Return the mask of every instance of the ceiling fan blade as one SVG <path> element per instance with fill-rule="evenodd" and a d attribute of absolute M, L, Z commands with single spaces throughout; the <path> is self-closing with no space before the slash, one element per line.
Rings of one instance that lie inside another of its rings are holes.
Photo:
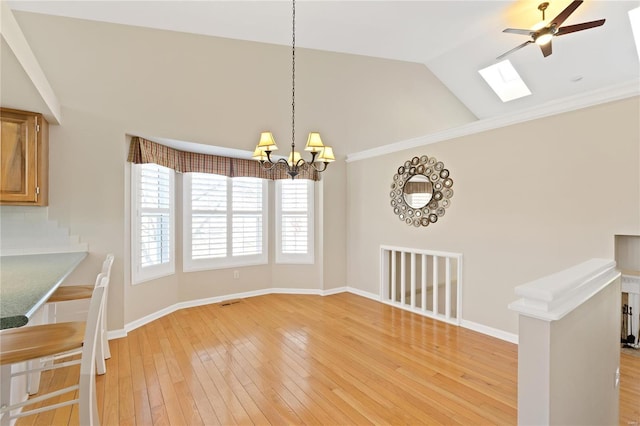
<path fill-rule="evenodd" d="M 544 57 L 546 57 L 552 54 L 552 43 L 550 40 L 549 42 L 543 45 L 540 45 L 540 47 Z"/>
<path fill-rule="evenodd" d="M 558 36 L 567 34 L 588 29 L 596 27 L 601 26 L 605 23 L 605 19 L 595 21 L 587 22 L 568 26 L 560 27 L 555 35 Z"/>
<path fill-rule="evenodd" d="M 558 15 L 554 19 L 550 21 L 550 25 L 554 25 L 558 28 L 583 2 L 583 0 L 575 0 Z"/>
<path fill-rule="evenodd" d="M 519 29 L 507 28 L 502 31 L 505 33 L 511 33 L 521 35 L 531 36 L 535 33 L 533 31 L 525 29 Z"/>
<path fill-rule="evenodd" d="M 529 40 L 519 45 L 503 54 L 497 57 L 496 59 L 501 59 L 514 52 L 520 49 L 533 42 L 532 40 Z"/>

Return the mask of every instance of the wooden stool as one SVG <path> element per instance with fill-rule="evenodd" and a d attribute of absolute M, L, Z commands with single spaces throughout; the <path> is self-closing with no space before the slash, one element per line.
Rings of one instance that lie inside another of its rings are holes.
<path fill-rule="evenodd" d="M 79 403 L 80 425 L 99 425 L 97 406 L 95 379 L 96 357 L 99 335 L 99 329 L 104 301 L 106 278 L 103 278 L 99 286 L 94 289 L 86 322 L 75 322 L 39 325 L 9 329 L 0 331 L 0 365 L 2 372 L 0 403 L 0 425 L 8 426 L 12 419 L 31 415 L 73 404 Z M 80 364 L 80 376 L 78 384 L 35 397 L 23 402 L 11 403 L 11 379 L 17 375 L 35 373 Z M 33 368 L 20 371 L 12 372 L 12 365 L 38 359 L 64 354 L 69 355 L 81 347 L 81 359 L 58 363 L 49 366 Z M 64 402 L 17 413 L 17 409 L 77 390 L 79 391 L 79 398 Z"/>
<path fill-rule="evenodd" d="M 58 287 L 51 297 L 47 300 L 47 304 L 51 304 L 49 310 L 53 315 L 49 315 L 49 322 L 55 323 L 57 320 L 58 303 L 61 303 L 86 299 L 91 298 L 94 288 L 99 285 L 102 277 L 107 278 L 105 289 L 105 296 L 104 307 L 100 324 L 99 340 L 96 359 L 97 365 L 97 373 L 101 375 L 106 373 L 106 365 L 104 360 L 111 358 L 107 335 L 107 310 L 108 288 L 112 266 L 114 261 L 114 254 L 108 254 L 102 265 L 101 274 L 103 276 L 98 275 L 94 286 L 86 285 L 62 286 Z M 83 316 L 87 314 L 82 312 Z"/>

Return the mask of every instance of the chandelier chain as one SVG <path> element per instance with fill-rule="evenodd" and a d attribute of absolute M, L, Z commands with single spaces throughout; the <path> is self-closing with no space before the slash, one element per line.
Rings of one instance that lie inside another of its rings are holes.
<path fill-rule="evenodd" d="M 292 153 L 295 146 L 295 0 L 293 0 L 292 3 Z"/>
<path fill-rule="evenodd" d="M 296 63 L 295 59 L 296 51 L 296 1 L 292 0 L 292 33 L 291 56 L 292 60 L 291 71 L 291 152 L 288 159 L 280 158 L 276 160 L 271 158 L 271 153 L 278 149 L 271 132 L 262 132 L 259 142 L 253 154 L 253 158 L 259 161 L 262 167 L 266 170 L 271 170 L 277 168 L 284 169 L 289 176 L 293 179 L 302 171 L 310 171 L 316 173 L 325 171 L 329 163 L 335 161 L 332 147 L 323 145 L 319 132 L 310 132 L 305 151 L 310 151 L 311 155 L 311 161 L 305 161 L 300 154 L 295 149 L 295 85 Z"/>

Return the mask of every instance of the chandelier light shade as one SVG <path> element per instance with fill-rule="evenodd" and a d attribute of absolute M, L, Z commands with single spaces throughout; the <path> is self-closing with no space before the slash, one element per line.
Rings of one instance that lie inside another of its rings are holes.
<path fill-rule="evenodd" d="M 305 151 L 316 152 L 320 152 L 324 149 L 324 145 L 318 132 L 310 132 L 308 138 L 307 143 L 305 149 Z"/>
<path fill-rule="evenodd" d="M 261 132 L 260 139 L 257 147 L 263 151 L 273 151 L 278 149 L 273 136 L 271 132 Z"/>
<path fill-rule="evenodd" d="M 274 161 L 271 157 L 272 152 L 277 150 L 278 148 L 272 133 L 268 130 L 261 133 L 259 141 L 253 154 L 252 158 L 260 162 L 264 169 L 269 170 L 279 167 L 284 168 L 289 176 L 293 179 L 299 174 L 300 170 L 305 170 L 312 168 L 319 172 L 325 171 L 329 163 L 335 161 L 335 158 L 332 147 L 324 145 L 319 132 L 310 132 L 304 150 L 311 152 L 311 157 L 310 161 L 304 160 L 299 152 L 295 150 L 295 0 L 292 3 L 292 93 L 292 116 L 291 151 L 287 159 L 281 158 Z"/>

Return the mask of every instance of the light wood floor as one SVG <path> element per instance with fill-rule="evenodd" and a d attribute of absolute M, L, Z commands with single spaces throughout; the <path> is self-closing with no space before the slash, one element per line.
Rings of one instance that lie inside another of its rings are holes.
<path fill-rule="evenodd" d="M 331 296 L 270 295 L 245 299 L 234 304 L 205 306 L 181 310 L 133 331 L 126 338 L 110 341 L 112 356 L 107 365 L 107 374 L 98 378 L 99 409 L 103 425 L 294 424 L 515 424 L 517 419 L 517 346 L 509 343 L 393 308 L 352 294 L 343 293 Z M 625 354 L 622 358 L 621 403 L 620 425 L 640 424 L 640 359 Z M 53 425 L 78 424 L 77 408 L 66 408 L 19 420 L 18 425 L 40 424 Z M 43 375 L 42 386 L 59 386 L 77 377 L 77 370 L 64 374 L 60 371 Z"/>

